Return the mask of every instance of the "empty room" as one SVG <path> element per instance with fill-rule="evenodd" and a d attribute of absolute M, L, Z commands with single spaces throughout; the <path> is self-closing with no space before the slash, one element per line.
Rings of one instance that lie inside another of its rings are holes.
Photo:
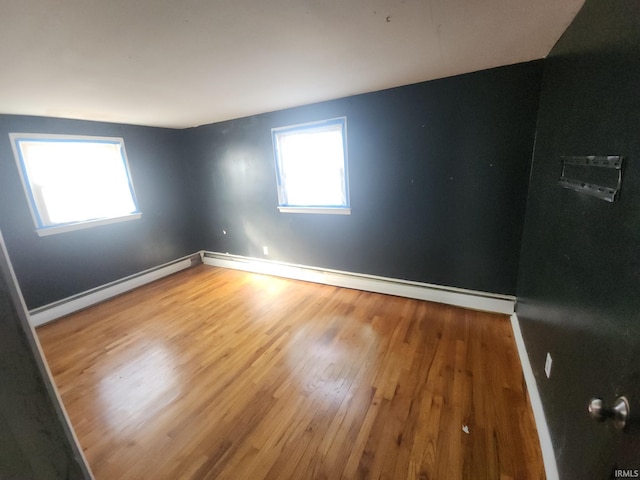
<path fill-rule="evenodd" d="M 496 1 L 399 0 L 302 2 L 0 0 L 0 287 L 0 479 L 608 479 L 640 477 L 640 5 L 636 0 Z"/>

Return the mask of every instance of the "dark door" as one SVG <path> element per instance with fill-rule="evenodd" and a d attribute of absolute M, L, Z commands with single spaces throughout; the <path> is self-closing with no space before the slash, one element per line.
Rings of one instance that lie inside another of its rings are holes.
<path fill-rule="evenodd" d="M 618 394 L 625 396 L 629 403 L 629 412 L 625 427 L 620 433 L 618 440 L 619 444 L 615 455 L 616 460 L 612 474 L 612 478 L 640 478 L 640 335 L 635 336 L 633 348 L 629 353 L 629 362 L 623 374 L 623 381 Z"/>
<path fill-rule="evenodd" d="M 0 478 L 18 478 L 83 479 L 92 478 L 69 429 L 39 353 L 33 331 L 29 325 L 27 313 L 0 232 Z"/>
<path fill-rule="evenodd" d="M 542 400 L 561 479 L 597 480 L 616 477 L 616 469 L 619 478 L 634 478 L 640 463 L 640 443 L 635 425 L 625 432 L 617 431 L 610 421 L 599 423 L 590 419 L 587 410 L 591 397 L 599 397 L 608 407 L 622 394 L 629 399 L 632 417 L 640 414 L 640 27 L 640 2 L 633 0 L 602 1 L 586 0 L 583 7 L 546 59 L 519 272 L 517 313 Z M 617 184 L 616 172 L 586 164 L 564 169 L 564 177 L 580 181 L 578 187 L 594 184 L 619 190 L 613 202 L 587 188 L 577 192 L 558 181 L 563 175 L 563 157 L 623 156 L 621 185 Z M 550 377 L 545 376 L 544 363 L 548 351 L 553 359 Z"/>
<path fill-rule="evenodd" d="M 622 381 L 615 400 L 609 404 L 601 398 L 592 398 L 589 404 L 588 411 L 592 420 L 604 424 L 602 435 L 612 435 L 613 450 L 610 456 L 612 464 L 609 479 L 630 478 L 640 478 L 640 403 L 638 393 L 640 393 L 640 381 L 638 365 L 639 342 L 634 338 L 634 346 L 629 352 L 629 361 L 622 364 L 623 368 L 612 376 L 621 375 Z M 604 430 L 605 426 L 608 430 Z"/>

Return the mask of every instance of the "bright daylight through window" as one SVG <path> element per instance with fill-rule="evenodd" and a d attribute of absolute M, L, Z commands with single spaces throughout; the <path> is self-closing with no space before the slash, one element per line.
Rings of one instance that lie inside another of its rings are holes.
<path fill-rule="evenodd" d="M 272 129 L 272 133 L 275 157 L 279 205 L 280 212 L 350 214 L 347 164 L 346 117 L 333 119 L 305 124 Z"/>
<path fill-rule="evenodd" d="M 10 138 L 38 234 L 42 236 L 102 224 L 138 218 L 142 215 L 138 209 L 128 167 L 123 138 L 10 133 Z"/>

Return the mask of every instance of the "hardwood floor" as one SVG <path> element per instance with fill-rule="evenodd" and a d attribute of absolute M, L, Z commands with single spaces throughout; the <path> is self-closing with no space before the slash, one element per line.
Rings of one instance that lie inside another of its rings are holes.
<path fill-rule="evenodd" d="M 438 480 L 471 479 L 544 479 L 539 442 L 508 317 L 431 303 L 210 267 L 202 265 L 174 275 L 38 329 L 39 337 L 75 430 L 97 479 L 335 479 L 368 478 Z"/>

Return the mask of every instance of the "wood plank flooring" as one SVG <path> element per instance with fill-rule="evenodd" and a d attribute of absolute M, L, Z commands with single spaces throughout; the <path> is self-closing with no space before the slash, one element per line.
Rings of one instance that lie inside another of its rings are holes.
<path fill-rule="evenodd" d="M 542 479 L 544 471 L 535 427 L 508 318 L 443 305 L 199 265 L 38 329 L 40 340 L 75 430 L 97 479 L 407 479 L 430 480 L 481 479 Z"/>

